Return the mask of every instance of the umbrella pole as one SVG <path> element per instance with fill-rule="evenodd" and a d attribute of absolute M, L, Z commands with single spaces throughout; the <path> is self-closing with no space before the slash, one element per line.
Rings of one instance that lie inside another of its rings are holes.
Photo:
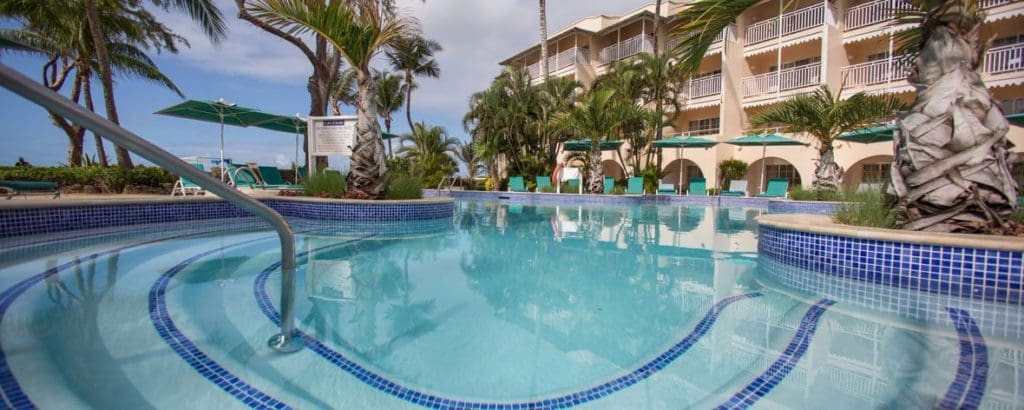
<path fill-rule="evenodd" d="M 685 163 L 684 156 L 684 147 L 680 147 L 680 155 L 679 176 L 678 181 L 679 185 L 678 192 L 682 192 L 683 182 L 683 168 Z"/>
<path fill-rule="evenodd" d="M 226 168 L 224 162 L 224 121 L 223 116 L 221 116 L 220 131 L 220 166 L 221 170 L 220 174 L 221 180 L 223 183 L 225 179 Z"/>
<path fill-rule="evenodd" d="M 295 137 L 294 158 L 294 162 L 293 169 L 295 172 L 295 181 L 297 185 L 299 181 L 299 174 L 298 169 L 299 165 L 298 160 L 299 162 L 298 150 L 300 134 L 297 128 Z"/>
<path fill-rule="evenodd" d="M 761 193 L 764 193 L 766 188 L 765 186 L 766 172 L 766 144 L 763 144 L 762 147 L 763 148 L 762 153 L 762 168 L 760 185 L 761 189 Z"/>

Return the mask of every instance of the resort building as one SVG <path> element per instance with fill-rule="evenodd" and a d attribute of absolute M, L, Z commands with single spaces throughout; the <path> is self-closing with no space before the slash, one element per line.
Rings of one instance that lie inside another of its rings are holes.
<path fill-rule="evenodd" d="M 723 32 L 708 51 L 696 75 L 687 80 L 682 110 L 664 135 L 697 135 L 722 141 L 749 133 L 748 118 L 758 111 L 826 84 L 848 96 L 858 92 L 895 94 L 911 103 L 915 89 L 906 81 L 910 67 L 896 59 L 894 35 L 913 26 L 893 26 L 896 10 L 910 5 L 902 0 L 767 0 L 745 12 Z M 686 2 L 665 1 L 657 17 L 654 3 L 618 16 L 590 16 L 549 35 L 549 75 L 576 79 L 585 87 L 607 71 L 613 61 L 627 59 L 639 53 L 652 52 L 656 42 L 663 51 L 677 42 L 671 31 L 676 13 L 686 6 Z M 687 148 L 682 155 L 674 149 L 663 150 L 663 170 L 668 172 L 663 182 L 678 184 L 681 165 L 683 182 L 692 177 L 707 177 L 709 187 L 717 186 L 717 163 L 733 157 L 749 163 L 747 181 L 760 181 L 764 153 L 766 178 L 788 178 L 791 186 L 810 186 L 818 154 L 815 144 L 808 137 L 792 136 L 810 144 L 806 147 L 738 147 L 723 143 L 707 149 Z M 1007 115 L 1024 112 L 1024 2 L 1011 0 L 980 0 L 987 16 L 980 38 L 992 40 L 981 67 L 982 78 Z M 886 182 L 892 157 L 892 143 L 884 142 L 868 144 L 840 142 L 836 149 L 836 161 L 845 169 L 844 188 L 854 190 L 862 183 Z M 528 69 L 536 82 L 540 83 L 539 45 L 523 50 L 500 63 L 506 66 L 522 66 Z M 632 172 L 607 153 L 603 161 L 606 174 L 620 178 Z M 1024 128 L 1011 126 L 1009 137 L 1018 152 L 1024 148 Z M 1018 182 L 1024 182 L 1024 163 L 1016 162 L 1013 170 Z M 655 18 L 663 22 L 655 33 Z"/>

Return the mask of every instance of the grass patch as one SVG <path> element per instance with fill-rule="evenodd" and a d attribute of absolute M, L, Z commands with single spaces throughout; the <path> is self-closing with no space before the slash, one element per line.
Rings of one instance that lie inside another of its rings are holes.
<path fill-rule="evenodd" d="M 345 179 L 340 173 L 330 172 L 321 172 L 309 178 L 302 183 L 302 195 L 325 198 L 343 198 L 346 190 L 346 184 Z"/>
<path fill-rule="evenodd" d="M 389 178 L 387 190 L 385 198 L 391 200 L 418 199 L 422 198 L 422 183 L 418 178 L 405 174 L 392 174 Z"/>
<path fill-rule="evenodd" d="M 852 192 L 843 195 L 845 202 L 839 205 L 833 217 L 834 221 L 841 224 L 892 229 L 897 227 L 894 211 L 895 197 L 879 192 Z"/>
<path fill-rule="evenodd" d="M 844 200 L 844 193 L 833 191 L 822 191 L 808 190 L 798 186 L 788 190 L 789 198 L 798 201 L 840 201 Z"/>

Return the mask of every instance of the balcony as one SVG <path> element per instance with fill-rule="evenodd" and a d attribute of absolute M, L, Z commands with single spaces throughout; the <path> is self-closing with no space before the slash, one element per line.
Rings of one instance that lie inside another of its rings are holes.
<path fill-rule="evenodd" d="M 821 83 L 821 63 L 815 63 L 807 65 L 785 69 L 775 72 L 748 77 L 742 80 L 742 89 L 744 98 L 764 96 L 771 94 L 805 87 L 817 85 Z"/>
<path fill-rule="evenodd" d="M 879 0 L 855 6 L 847 9 L 844 16 L 845 24 L 845 30 L 852 30 L 883 22 L 889 21 L 897 16 L 901 12 L 915 9 L 913 5 L 904 0 Z"/>
<path fill-rule="evenodd" d="M 773 18 L 755 23 L 747 27 L 745 32 L 746 44 L 752 44 L 798 32 L 815 27 L 823 25 L 825 20 L 825 4 L 819 4 L 808 7 L 788 13 L 783 14 L 780 18 Z"/>
<path fill-rule="evenodd" d="M 992 75 L 1018 71 L 1024 71 L 1024 43 L 992 48 L 986 52 L 983 70 L 984 73 Z"/>
<path fill-rule="evenodd" d="M 548 57 L 548 64 L 549 74 L 573 65 L 578 61 L 589 62 L 589 48 L 575 47 L 563 51 L 553 56 Z M 540 78 L 540 63 L 539 61 L 526 67 L 531 78 Z"/>
<path fill-rule="evenodd" d="M 980 0 L 978 5 L 982 8 L 990 8 L 999 6 L 1012 3 L 1016 0 Z"/>
<path fill-rule="evenodd" d="M 666 43 L 666 49 L 670 50 L 675 48 L 679 43 L 681 43 L 684 37 L 688 37 L 690 36 L 675 35 L 671 35 Z M 733 26 L 731 25 L 726 28 L 715 37 L 709 49 L 710 50 L 720 45 L 720 43 L 724 41 L 727 31 Z M 695 34 L 690 34 L 691 37 Z"/>
<path fill-rule="evenodd" d="M 606 47 L 601 50 L 598 55 L 598 60 L 600 64 L 607 64 L 611 62 L 627 58 L 642 52 L 653 52 L 655 38 L 651 35 L 641 34 Z"/>
<path fill-rule="evenodd" d="M 720 94 L 722 87 L 722 74 L 715 74 L 715 75 L 694 79 L 687 81 L 684 92 L 688 99 L 695 99 Z"/>
<path fill-rule="evenodd" d="M 846 87 L 852 87 L 865 86 L 903 80 L 908 77 L 913 66 L 913 62 L 909 60 L 901 58 L 895 58 L 891 61 L 887 59 L 867 62 L 848 66 L 842 68 L 842 73 Z"/>

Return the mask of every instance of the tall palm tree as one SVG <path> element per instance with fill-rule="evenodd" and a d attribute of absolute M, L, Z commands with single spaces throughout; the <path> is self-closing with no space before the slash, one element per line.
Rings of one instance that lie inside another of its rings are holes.
<path fill-rule="evenodd" d="M 549 78 L 548 55 L 547 35 L 546 12 L 546 0 L 539 0 L 539 5 L 538 9 L 539 15 L 539 25 L 540 47 L 540 57 L 539 64 L 542 81 L 547 82 Z"/>
<path fill-rule="evenodd" d="M 440 67 L 433 56 L 442 50 L 442 46 L 437 42 L 418 35 L 414 35 L 396 39 L 391 48 L 387 53 L 387 57 L 393 70 L 405 73 L 404 84 L 407 121 L 411 131 L 413 127 L 411 116 L 412 89 L 416 88 L 415 77 L 423 77 L 436 78 L 440 76 Z"/>
<path fill-rule="evenodd" d="M 591 141 L 590 155 L 588 193 L 601 193 L 603 189 L 603 172 L 600 164 L 601 158 L 600 141 L 613 138 L 623 124 L 642 114 L 642 110 L 634 102 L 624 103 L 614 99 L 615 90 L 605 89 L 594 89 L 579 99 L 570 111 L 560 114 L 556 120 L 559 125 L 583 135 Z"/>
<path fill-rule="evenodd" d="M 449 136 L 443 127 L 435 126 L 429 126 L 421 122 L 414 124 L 412 133 L 402 137 L 403 143 L 408 142 L 398 151 L 409 160 L 414 175 L 422 179 L 427 186 L 436 186 L 443 177 L 450 176 L 457 171 L 457 165 L 448 154 L 457 152 L 458 140 Z"/>
<path fill-rule="evenodd" d="M 257 0 L 249 6 L 248 12 L 261 21 L 286 32 L 295 33 L 315 32 L 331 43 L 356 73 L 356 84 L 358 92 L 356 108 L 357 116 L 356 135 L 347 182 L 349 190 L 360 191 L 370 198 L 379 199 L 383 197 L 387 181 L 387 167 L 383 151 L 375 101 L 376 92 L 370 69 L 370 63 L 374 56 L 398 40 L 415 34 L 417 22 L 413 19 L 392 14 L 376 0 L 331 0 L 326 2 L 297 0 Z"/>
<path fill-rule="evenodd" d="M 475 183 L 475 179 L 483 166 L 480 153 L 473 141 L 459 143 L 454 152 L 455 157 L 464 163 L 466 167 L 470 185 L 469 188 L 473 190 Z"/>
<path fill-rule="evenodd" d="M 391 133 L 392 118 L 391 115 L 401 109 L 404 104 L 405 98 L 403 91 L 402 77 L 387 72 L 374 70 L 374 81 L 377 89 L 376 100 L 377 109 L 383 118 L 386 132 Z M 389 137 L 388 142 L 388 155 L 393 157 L 393 152 L 391 139 Z"/>
<path fill-rule="evenodd" d="M 357 91 L 355 86 L 356 72 L 348 66 L 339 70 L 333 79 L 328 97 L 329 102 L 333 115 L 341 115 L 340 104 L 344 104 L 354 107 L 356 106 Z"/>
<path fill-rule="evenodd" d="M 758 128 L 776 124 L 782 125 L 782 132 L 793 133 L 802 133 L 813 138 L 818 146 L 819 157 L 812 186 L 818 193 L 838 191 L 842 181 L 843 169 L 834 160 L 834 141 L 841 134 L 862 128 L 867 125 L 891 118 L 908 107 L 893 95 L 870 95 L 863 93 L 857 93 L 846 99 L 841 98 L 842 90 L 834 95 L 828 86 L 823 86 L 812 93 L 799 95 L 757 113 L 750 120 L 751 127 Z"/>

